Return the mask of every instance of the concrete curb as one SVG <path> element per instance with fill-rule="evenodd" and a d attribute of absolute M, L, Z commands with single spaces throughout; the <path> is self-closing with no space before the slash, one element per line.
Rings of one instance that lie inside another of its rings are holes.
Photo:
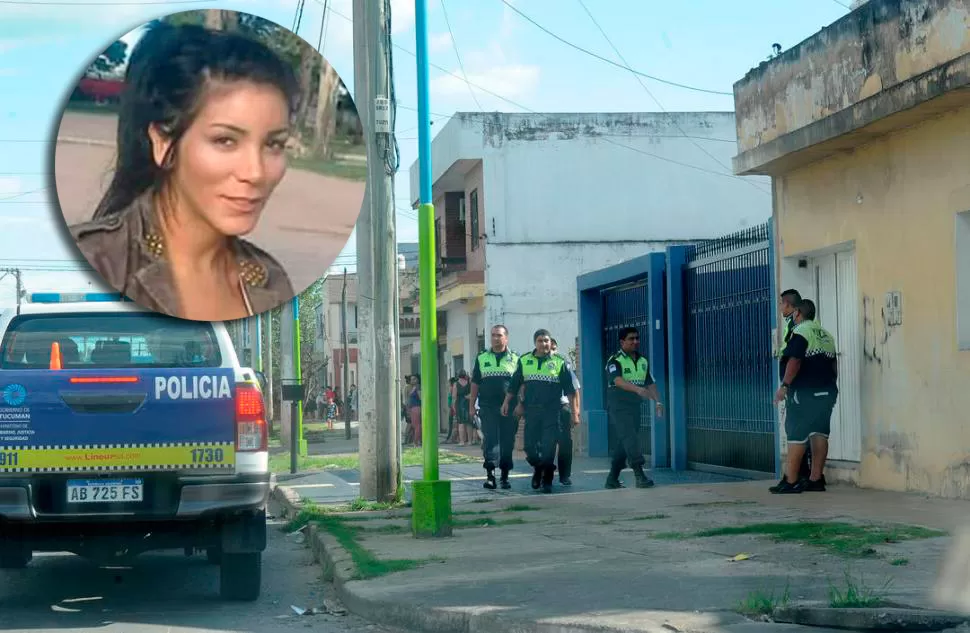
<path fill-rule="evenodd" d="M 430 633 L 624 633 L 627 629 L 607 624 L 597 625 L 584 622 L 540 622 L 493 614 L 485 609 L 431 608 L 384 601 L 363 595 L 354 586 L 366 581 L 355 580 L 357 570 L 351 556 L 331 534 L 311 524 L 307 532 L 307 543 L 316 562 L 321 565 L 325 579 L 332 582 L 338 598 L 349 611 L 372 622 L 399 628 Z M 777 610 L 770 621 L 755 621 L 732 612 L 706 614 L 720 621 L 706 625 L 694 619 L 699 613 L 685 613 L 683 623 L 674 617 L 656 621 L 650 628 L 660 633 L 675 631 L 695 633 L 768 633 L 801 631 L 810 627 L 816 632 L 828 630 L 893 631 L 942 631 L 959 627 L 970 619 L 946 612 L 899 608 L 867 609 L 844 609 L 805 603 Z M 291 519 L 298 515 L 302 505 L 300 496 L 286 486 L 275 484 L 272 497 L 282 506 L 284 518 Z"/>
<path fill-rule="evenodd" d="M 968 617 L 942 611 L 897 607 L 875 608 L 836 608 L 818 605 L 794 605 L 776 610 L 773 616 L 773 621 L 807 626 L 846 629 L 859 631 L 940 631 L 958 627 L 970 621 Z"/>

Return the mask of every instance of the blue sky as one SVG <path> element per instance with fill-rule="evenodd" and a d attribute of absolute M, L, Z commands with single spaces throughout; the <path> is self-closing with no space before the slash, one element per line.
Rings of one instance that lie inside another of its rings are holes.
<path fill-rule="evenodd" d="M 291 28 L 297 0 L 238 0 L 223 2 L 173 3 L 94 5 L 64 0 L 52 4 L 0 2 L 0 156 L 0 266 L 23 265 L 28 289 L 87 288 L 89 275 L 61 272 L 76 267 L 79 257 L 50 201 L 49 162 L 61 104 L 87 64 L 110 43 L 153 18 L 182 10 L 218 7 L 254 13 Z M 430 53 L 432 68 L 431 106 L 437 130 L 452 112 L 474 110 L 585 112 L 659 111 L 657 100 L 668 111 L 733 111 L 733 97 L 690 90 L 644 79 L 654 101 L 631 73 L 572 49 L 538 29 L 498 0 L 428 0 Z M 734 82 L 770 55 L 773 42 L 789 48 L 845 15 L 850 0 L 562 0 L 516 0 L 511 4 L 549 30 L 604 57 L 618 59 L 584 9 L 585 5 L 630 66 L 642 72 L 683 85 L 730 93 Z M 401 167 L 395 186 L 399 241 L 416 241 L 417 221 L 409 206 L 408 169 L 417 156 L 416 69 L 412 0 L 392 0 L 395 82 L 398 99 L 397 135 L 401 151 Z M 351 0 L 329 0 L 330 11 L 323 53 L 353 91 Z M 298 34 L 315 46 L 319 39 L 324 0 L 307 0 Z M 0 306 L 8 305 L 13 295 L 10 279 L 0 279 Z M 482 92 L 443 70 L 461 76 L 456 47 L 469 80 L 494 94 Z M 354 266 L 354 237 L 336 263 Z M 630 159 L 649 169 L 652 158 L 631 152 Z M 699 151 L 695 164 L 721 170 Z"/>

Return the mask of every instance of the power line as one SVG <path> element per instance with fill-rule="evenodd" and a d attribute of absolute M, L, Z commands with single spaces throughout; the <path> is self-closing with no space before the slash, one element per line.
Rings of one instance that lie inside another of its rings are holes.
<path fill-rule="evenodd" d="M 479 110 L 483 110 L 482 106 L 467 79 L 467 74 L 464 68 L 463 64 L 456 40 L 448 15 L 445 4 L 445 0 L 439 0 L 439 2 L 450 37 L 458 63 L 461 72 L 467 88 Z"/>
<path fill-rule="evenodd" d="M 624 144 L 606 137 L 598 137 L 605 142 L 662 161 L 692 169 L 713 175 L 740 180 L 744 179 L 731 173 L 720 172 L 689 164 L 645 151 L 633 146 Z M 513 106 L 547 120 L 553 118 L 548 115 L 529 108 L 513 100 L 475 83 L 435 63 L 428 63 L 432 67 L 469 84 L 479 90 Z M 331 7 L 330 12 L 345 20 L 352 22 L 351 18 Z M 394 47 L 412 56 L 417 56 L 414 52 L 394 43 Z M 314 0 L 320 4 L 324 0 Z M 482 116 L 487 116 L 487 113 L 481 113 Z"/>
<path fill-rule="evenodd" d="M 844 3 L 840 0 L 833 0 L 835 3 L 851 11 L 851 6 Z"/>
<path fill-rule="evenodd" d="M 329 0 L 324 0 L 323 5 L 323 9 L 321 21 L 320 32 L 318 38 L 317 50 L 322 56 L 323 50 L 324 35 L 327 29 L 328 7 Z"/>
<path fill-rule="evenodd" d="M 574 49 L 613 66 L 623 69 L 648 79 L 676 87 L 699 92 L 711 94 L 733 96 L 734 93 L 700 88 L 667 80 L 638 71 L 624 64 L 618 63 L 582 47 L 568 40 L 551 31 L 517 8 L 507 0 L 499 0 L 508 8 L 553 38 Z"/>
<path fill-rule="evenodd" d="M 583 0 L 577 0 L 582 8 L 603 37 L 623 64 L 629 66 L 622 54 L 596 19 Z M 698 149 L 720 166 L 730 172 L 731 168 L 688 136 L 685 130 L 676 121 L 672 119 L 674 125 L 682 135 L 686 138 Z M 634 73 L 634 77 L 645 91 L 648 95 L 665 114 L 669 114 L 660 101 L 649 89 L 644 82 L 642 78 Z M 770 195 L 770 193 L 751 180 L 744 179 L 749 185 L 762 192 Z"/>

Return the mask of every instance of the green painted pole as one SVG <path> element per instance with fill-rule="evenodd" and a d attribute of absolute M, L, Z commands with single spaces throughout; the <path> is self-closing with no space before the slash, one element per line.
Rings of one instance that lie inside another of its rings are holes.
<path fill-rule="evenodd" d="M 298 384 L 302 384 L 300 316 L 299 317 L 300 306 L 299 295 L 293 297 L 293 311 L 294 315 L 293 328 L 294 332 L 293 336 L 294 376 Z M 296 403 L 297 419 L 295 422 L 295 431 L 299 440 L 299 452 L 300 456 L 305 457 L 308 451 L 307 443 L 304 437 L 303 426 L 303 402 L 301 400 Z"/>
<path fill-rule="evenodd" d="M 416 537 L 442 537 L 452 535 L 451 494 L 451 481 L 439 481 L 439 423 L 438 418 L 439 406 L 436 308 L 436 264 L 431 163 L 431 127 L 429 103 L 429 73 L 427 11 L 427 0 L 415 0 L 415 14 L 418 114 L 418 149 L 420 194 L 419 223 L 420 319 L 422 377 L 421 382 L 422 438 L 424 453 L 423 481 L 414 482 L 414 496 L 412 504 L 412 529 Z"/>

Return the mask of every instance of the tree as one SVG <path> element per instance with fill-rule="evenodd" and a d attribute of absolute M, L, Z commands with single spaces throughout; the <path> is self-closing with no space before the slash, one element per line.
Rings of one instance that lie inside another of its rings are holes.
<path fill-rule="evenodd" d="M 322 58 L 319 80 L 319 86 L 316 113 L 314 144 L 313 149 L 315 156 L 328 161 L 333 155 L 332 141 L 335 134 L 337 121 L 336 112 L 341 83 L 335 70 L 326 60 Z"/>
<path fill-rule="evenodd" d="M 124 64 L 127 57 L 128 43 L 121 40 L 113 42 L 104 52 L 99 55 L 89 67 L 88 74 L 101 75 L 108 74 L 114 71 Z"/>
<path fill-rule="evenodd" d="M 303 293 L 298 294 L 300 304 L 301 368 L 303 377 L 304 393 L 308 396 L 319 389 L 324 382 L 323 375 L 324 368 L 316 357 L 313 348 L 313 341 L 316 335 L 315 306 L 321 301 L 321 293 L 325 279 L 314 281 Z M 273 325 L 273 341 L 269 342 L 273 358 L 273 393 L 279 393 L 283 372 L 281 350 L 281 321 L 282 307 L 274 309 L 271 313 Z"/>

